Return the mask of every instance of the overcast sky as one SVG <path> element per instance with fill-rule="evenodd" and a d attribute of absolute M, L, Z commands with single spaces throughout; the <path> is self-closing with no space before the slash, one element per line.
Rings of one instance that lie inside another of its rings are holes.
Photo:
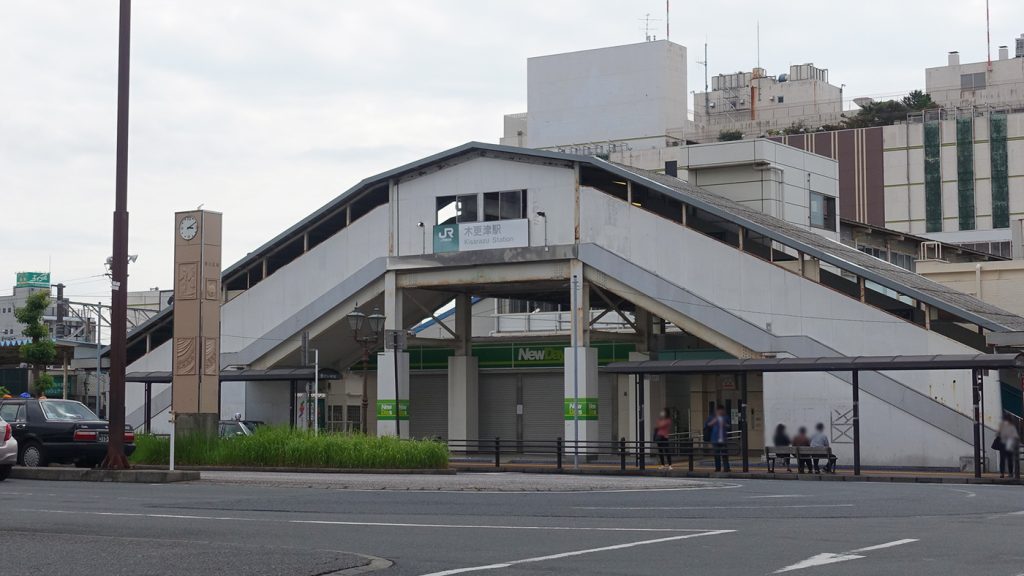
<path fill-rule="evenodd" d="M 367 176 L 469 140 L 498 141 L 503 113 L 526 111 L 526 58 L 533 56 L 643 41 L 642 17 L 649 12 L 658 38 L 665 36 L 663 0 L 333 0 L 136 0 L 133 13 L 129 201 L 132 252 L 140 257 L 131 267 L 130 290 L 171 286 L 173 211 L 204 206 L 224 213 L 225 267 Z M 63 281 L 74 300 L 109 299 L 109 283 L 99 276 L 111 248 L 114 172 L 118 1 L 114 0 L 0 0 L 0 294 L 9 294 L 17 271 L 52 269 L 54 282 Z M 702 50 L 708 40 L 711 75 L 750 69 L 756 62 L 756 25 L 760 21 L 760 61 L 771 75 L 787 71 L 789 64 L 811 62 L 829 69 L 832 84 L 846 84 L 845 98 L 895 96 L 924 85 L 924 67 L 944 65 L 947 51 L 958 49 L 964 62 L 985 59 L 985 0 L 866 0 L 854 3 L 819 0 L 672 2 L 671 39 L 688 47 L 689 90 L 703 87 Z M 992 0 L 992 50 L 1024 32 L 1024 1 Z"/>

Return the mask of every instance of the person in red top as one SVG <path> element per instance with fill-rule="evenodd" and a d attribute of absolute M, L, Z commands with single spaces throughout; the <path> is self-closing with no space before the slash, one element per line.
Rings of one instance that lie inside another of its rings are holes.
<path fill-rule="evenodd" d="M 658 452 L 660 469 L 672 470 L 672 460 L 671 453 L 669 449 L 669 436 L 673 430 L 673 422 L 666 409 L 661 411 L 657 420 L 655 430 L 654 439 L 658 447 Z"/>
<path fill-rule="evenodd" d="M 810 439 L 807 435 L 807 431 L 806 427 L 800 427 L 796 436 L 792 440 L 792 446 L 797 447 L 810 447 L 811 444 Z M 810 473 L 812 466 L 810 458 L 798 458 L 798 469 L 800 474 L 804 473 L 805 469 Z"/>

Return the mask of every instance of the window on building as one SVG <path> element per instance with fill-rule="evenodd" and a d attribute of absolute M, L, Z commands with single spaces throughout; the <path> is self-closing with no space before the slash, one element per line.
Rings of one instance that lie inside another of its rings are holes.
<path fill-rule="evenodd" d="M 477 198 L 476 194 L 469 195 L 447 196 L 438 197 L 436 200 L 436 221 L 438 225 L 446 224 L 478 221 Z"/>
<path fill-rule="evenodd" d="M 812 227 L 834 231 L 836 229 L 835 198 L 826 196 L 815 192 L 810 192 L 810 224 Z"/>
<path fill-rule="evenodd" d="M 961 90 L 973 90 L 984 89 L 986 86 L 986 72 L 979 72 L 977 73 L 961 74 Z"/>
<path fill-rule="evenodd" d="M 783 103 L 784 101 L 784 96 L 780 95 L 777 98 L 777 103 Z"/>
<path fill-rule="evenodd" d="M 518 219 L 527 217 L 526 198 L 526 190 L 515 190 L 513 191 L 489 192 L 483 194 L 484 221 L 490 221 Z"/>
<path fill-rule="evenodd" d="M 514 299 L 500 299 L 497 303 L 497 313 L 502 314 L 525 314 L 537 312 L 552 312 L 559 311 L 559 305 L 554 303 L 528 300 Z"/>

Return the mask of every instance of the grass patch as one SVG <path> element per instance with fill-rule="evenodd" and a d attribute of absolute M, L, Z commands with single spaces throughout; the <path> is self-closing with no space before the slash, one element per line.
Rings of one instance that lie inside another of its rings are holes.
<path fill-rule="evenodd" d="M 175 446 L 175 463 L 181 465 L 206 466 L 237 466 L 360 469 L 443 469 L 448 467 L 449 452 L 445 443 L 429 440 L 400 440 L 394 437 L 375 437 L 356 434 L 324 433 L 317 435 L 304 431 L 278 427 L 258 427 L 253 435 L 228 438 L 212 438 L 196 435 L 178 437 Z M 149 435 L 141 435 L 135 438 L 136 449 L 131 458 L 132 463 L 150 465 L 167 465 L 169 461 L 169 438 Z"/>

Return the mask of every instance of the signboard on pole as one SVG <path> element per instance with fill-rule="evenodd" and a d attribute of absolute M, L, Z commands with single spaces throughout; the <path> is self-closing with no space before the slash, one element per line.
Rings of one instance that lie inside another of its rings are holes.
<path fill-rule="evenodd" d="M 50 273 L 46 272 L 18 272 L 16 275 L 16 288 L 50 288 Z"/>

